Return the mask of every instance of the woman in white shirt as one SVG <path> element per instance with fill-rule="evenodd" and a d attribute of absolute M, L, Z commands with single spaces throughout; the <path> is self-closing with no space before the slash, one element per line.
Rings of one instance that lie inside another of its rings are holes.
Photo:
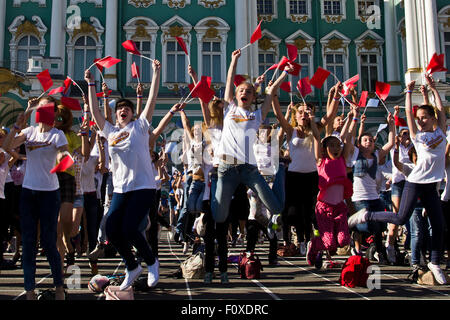
<path fill-rule="evenodd" d="M 59 183 L 56 174 L 50 174 L 51 169 L 68 153 L 68 142 L 63 132 L 53 127 L 52 119 L 56 105 L 46 98 L 39 100 L 29 100 L 27 112 L 18 116 L 16 123 L 4 143 L 5 150 L 12 150 L 25 142 L 27 156 L 26 169 L 21 196 L 20 211 L 20 217 L 22 236 L 22 261 L 26 294 L 26 298 L 30 300 L 36 300 L 35 286 L 37 235 L 38 221 L 41 229 L 40 236 L 40 243 L 45 251 L 50 265 L 56 291 L 56 299 L 64 301 L 63 276 L 61 258 L 57 248 L 57 230 L 58 214 L 60 207 Z M 24 128 L 31 113 L 30 109 L 37 106 L 37 126 Z M 38 119 L 42 115 L 42 120 Z"/>
<path fill-rule="evenodd" d="M 426 75 L 427 82 L 435 98 L 436 104 L 436 109 L 428 105 L 419 106 L 414 116 L 412 105 L 412 92 L 415 86 L 415 81 L 410 82 L 407 87 L 405 106 L 408 126 L 410 131 L 410 135 L 418 156 L 417 164 L 407 178 L 402 195 L 402 199 L 398 213 L 382 212 L 371 212 L 367 210 L 361 210 L 349 219 L 349 226 L 368 221 L 376 221 L 392 223 L 398 225 L 404 225 L 412 214 L 419 197 L 428 215 L 432 229 L 431 260 L 428 265 L 438 283 L 445 284 L 446 280 L 445 276 L 439 265 L 441 260 L 443 246 L 444 220 L 442 208 L 436 186 L 445 178 L 446 125 L 446 114 L 439 93 L 436 89 L 434 81 L 430 75 Z"/>

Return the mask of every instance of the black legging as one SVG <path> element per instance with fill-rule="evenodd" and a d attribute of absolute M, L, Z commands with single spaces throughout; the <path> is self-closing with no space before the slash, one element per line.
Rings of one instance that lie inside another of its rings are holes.
<path fill-rule="evenodd" d="M 282 214 L 283 228 L 283 239 L 288 244 L 290 243 L 289 230 L 289 226 L 295 226 L 297 237 L 298 242 L 309 241 L 311 236 L 312 228 L 312 223 L 314 215 L 314 208 L 318 191 L 318 176 L 317 172 L 303 173 L 292 172 L 288 171 L 286 175 L 286 204 Z"/>
<path fill-rule="evenodd" d="M 270 246 L 269 247 L 269 254 L 268 256 L 269 262 L 276 260 L 277 256 L 277 249 L 278 241 L 276 235 L 271 239 L 269 238 L 267 233 L 267 229 L 263 227 L 260 223 L 255 220 L 248 220 L 246 225 L 247 229 L 247 241 L 246 250 L 247 252 L 255 250 L 256 244 L 258 240 L 258 234 L 261 229 L 270 240 L 269 241 Z"/>
<path fill-rule="evenodd" d="M 215 239 L 217 239 L 218 244 L 217 253 L 219 260 L 219 270 L 221 273 L 227 271 L 227 263 L 228 255 L 227 240 L 228 222 L 222 223 L 216 223 L 213 218 L 210 208 L 210 201 L 203 201 L 203 210 L 205 213 L 204 218 L 204 222 L 206 222 L 206 227 L 204 239 L 205 245 L 205 272 L 214 272 L 215 260 Z"/>

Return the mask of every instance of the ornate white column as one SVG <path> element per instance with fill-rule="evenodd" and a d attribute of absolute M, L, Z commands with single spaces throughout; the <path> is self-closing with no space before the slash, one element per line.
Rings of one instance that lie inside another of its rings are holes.
<path fill-rule="evenodd" d="M 387 81 L 391 86 L 391 91 L 393 95 L 399 95 L 401 90 L 399 67 L 398 63 L 399 59 L 396 41 L 395 19 L 394 10 L 394 0 L 384 0 L 384 9 L 385 31 L 386 64 L 387 76 Z"/>
<path fill-rule="evenodd" d="M 105 56 L 112 56 L 117 58 L 117 31 L 119 27 L 118 24 L 118 0 L 107 0 L 106 3 L 106 17 L 105 40 Z M 117 70 L 116 66 L 110 67 L 112 68 L 105 69 L 105 80 L 109 88 L 113 90 L 117 90 Z"/>
<path fill-rule="evenodd" d="M 427 51 L 425 57 L 425 69 L 433 54 L 435 53 L 439 54 L 441 52 L 440 47 L 439 35 L 438 24 L 438 15 L 436 3 L 436 0 L 423 0 L 424 2 L 425 19 L 426 33 L 426 39 Z M 445 80 L 445 72 L 433 74 L 435 79 Z"/>
<path fill-rule="evenodd" d="M 0 0 L 0 67 L 4 66 L 3 58 L 4 60 L 4 51 L 5 33 L 6 27 L 5 23 L 6 7 L 6 0 Z"/>
<path fill-rule="evenodd" d="M 407 70 L 405 76 L 405 82 L 408 83 L 421 77 L 421 71 L 419 59 L 419 50 L 418 46 L 419 44 L 418 40 L 417 19 L 415 1 L 405 1 L 404 4 L 405 18 L 406 40 L 407 66 Z"/>
<path fill-rule="evenodd" d="M 248 21 L 247 23 L 248 15 L 248 1 L 235 1 L 235 23 L 236 29 L 235 33 L 236 37 L 236 47 L 233 51 L 243 47 L 250 42 L 250 36 L 248 36 Z M 247 62 L 248 60 L 248 48 L 243 50 L 237 66 L 237 74 L 248 74 Z"/>
<path fill-rule="evenodd" d="M 52 15 L 50 32 L 50 56 L 61 58 L 64 62 L 65 58 L 65 22 L 66 18 L 65 5 L 65 1 L 53 0 L 52 3 Z"/>

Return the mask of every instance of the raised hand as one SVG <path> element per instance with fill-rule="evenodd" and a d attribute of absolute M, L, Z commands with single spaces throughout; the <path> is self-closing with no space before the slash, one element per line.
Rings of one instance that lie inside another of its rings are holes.
<path fill-rule="evenodd" d="M 241 56 L 241 50 L 239 49 L 237 50 L 235 50 L 232 54 L 232 59 L 233 61 L 237 61 Z"/>
<path fill-rule="evenodd" d="M 139 83 L 136 89 L 136 92 L 137 96 L 142 96 L 143 94 L 143 87 L 141 83 Z"/>
<path fill-rule="evenodd" d="M 89 83 L 91 83 L 95 80 L 94 79 L 91 72 L 89 71 L 91 70 L 86 70 L 85 73 L 84 78 L 85 76 L 85 81 Z"/>
<path fill-rule="evenodd" d="M 416 81 L 414 80 L 412 81 L 411 82 L 407 84 L 407 90 L 409 91 L 413 91 L 415 87 L 415 83 Z"/>
<path fill-rule="evenodd" d="M 159 61 L 155 59 L 153 62 L 152 66 L 154 71 L 157 72 L 159 72 L 161 68 L 161 64 L 160 61 Z"/>

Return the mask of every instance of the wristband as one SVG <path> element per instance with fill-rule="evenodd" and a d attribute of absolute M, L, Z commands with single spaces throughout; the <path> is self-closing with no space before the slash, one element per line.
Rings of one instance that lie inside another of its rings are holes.
<path fill-rule="evenodd" d="M 405 93 L 413 93 L 411 92 L 413 91 L 409 90 Z"/>
<path fill-rule="evenodd" d="M 334 97 L 332 98 L 336 101 L 339 101 L 340 99 L 340 97 Z"/>
<path fill-rule="evenodd" d="M 398 149 L 394 149 L 394 153 L 399 153 L 399 150 Z"/>
<path fill-rule="evenodd" d="M 140 99 L 138 98 L 142 99 L 144 97 L 142 95 L 138 95 L 137 98 Z"/>
<path fill-rule="evenodd" d="M 107 95 L 102 96 L 105 98 L 103 99 L 108 99 L 110 97 Z"/>
<path fill-rule="evenodd" d="M 95 86 L 96 85 L 95 82 L 93 83 L 88 83 L 88 86 Z"/>
<path fill-rule="evenodd" d="M 359 118 L 355 118 L 354 116 L 353 121 L 358 122 L 359 120 Z"/>
<path fill-rule="evenodd" d="M 289 74 L 289 72 L 285 70 L 282 71 L 285 72 L 287 74 Z"/>
<path fill-rule="evenodd" d="M 20 127 L 15 124 L 14 124 L 13 128 L 18 131 L 22 130 L 20 128 Z"/>
<path fill-rule="evenodd" d="M 171 115 L 174 115 L 176 113 L 171 110 L 169 111 Z"/>

